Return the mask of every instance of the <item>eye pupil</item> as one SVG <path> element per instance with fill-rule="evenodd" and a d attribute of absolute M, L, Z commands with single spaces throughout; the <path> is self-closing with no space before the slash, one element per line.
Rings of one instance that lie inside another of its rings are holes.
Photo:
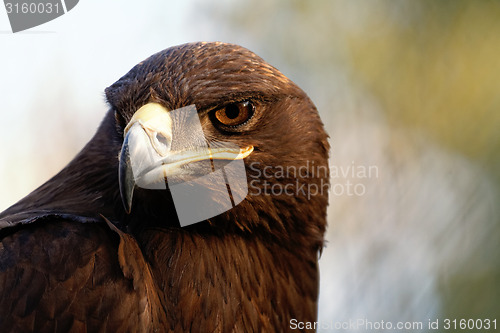
<path fill-rule="evenodd" d="M 248 101 L 242 102 L 229 104 L 219 110 L 215 111 L 215 118 L 218 124 L 230 127 L 235 127 L 241 125 L 245 123 L 253 116 L 254 110 L 254 105 Z"/>
<path fill-rule="evenodd" d="M 230 119 L 236 119 L 238 116 L 240 112 L 240 111 L 237 105 L 236 104 L 232 104 L 228 106 L 227 105 L 225 112 L 226 116 Z"/>

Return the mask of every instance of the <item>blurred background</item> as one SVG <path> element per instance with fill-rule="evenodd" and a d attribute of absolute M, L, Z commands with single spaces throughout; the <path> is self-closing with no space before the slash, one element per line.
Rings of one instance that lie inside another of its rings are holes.
<path fill-rule="evenodd" d="M 28 31 L 12 35 L 5 10 L 0 9 L 0 117 L 0 211 L 14 203 L 61 169 L 92 136 L 106 110 L 103 91 L 137 63 L 157 51 L 181 43 L 200 40 L 233 42 L 251 49 L 292 79 L 307 92 L 316 104 L 331 138 L 332 191 L 330 196 L 328 242 L 320 260 L 321 272 L 320 322 L 366 319 L 375 322 L 422 321 L 426 332 L 428 320 L 461 319 L 500 319 L 500 38 L 500 1 L 431 0 L 415 1 L 306 0 L 204 1 L 120 1 L 84 0 L 64 16 Z"/>

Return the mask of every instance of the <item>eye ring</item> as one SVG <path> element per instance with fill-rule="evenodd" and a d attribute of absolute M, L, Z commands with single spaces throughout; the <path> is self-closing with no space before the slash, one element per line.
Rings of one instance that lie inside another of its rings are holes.
<path fill-rule="evenodd" d="M 251 119 L 254 113 L 255 109 L 254 104 L 249 101 L 243 101 L 245 102 L 232 103 L 227 105 L 222 108 L 215 111 L 214 115 L 217 122 L 224 126 L 231 127 L 237 127 L 244 124 Z"/>

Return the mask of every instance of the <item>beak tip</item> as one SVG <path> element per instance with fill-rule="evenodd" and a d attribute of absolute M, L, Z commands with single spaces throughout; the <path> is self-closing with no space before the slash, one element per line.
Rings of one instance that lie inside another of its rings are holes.
<path fill-rule="evenodd" d="M 132 206 L 132 202 L 134 187 L 134 185 L 128 184 L 122 184 L 122 182 L 120 182 L 120 194 L 124 210 L 128 214 L 132 213 L 131 212 Z"/>
<path fill-rule="evenodd" d="M 131 213 L 133 194 L 135 187 L 134 177 L 133 176 L 131 167 L 129 151 L 128 142 L 128 136 L 126 136 L 122 148 L 120 155 L 119 164 L 119 189 L 122 202 L 124 209 L 127 214 Z"/>
<path fill-rule="evenodd" d="M 124 206 L 126 214 L 129 215 L 130 215 L 131 211 L 131 207 Z"/>

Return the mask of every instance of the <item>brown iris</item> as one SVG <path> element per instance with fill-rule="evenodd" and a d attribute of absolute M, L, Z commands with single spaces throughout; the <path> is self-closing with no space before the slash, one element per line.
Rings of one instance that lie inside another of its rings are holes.
<path fill-rule="evenodd" d="M 241 125 L 248 121 L 252 117 L 254 110 L 254 105 L 248 101 L 243 102 L 235 103 L 226 105 L 225 107 L 216 111 L 215 114 L 216 119 L 223 125 L 232 127 Z"/>

